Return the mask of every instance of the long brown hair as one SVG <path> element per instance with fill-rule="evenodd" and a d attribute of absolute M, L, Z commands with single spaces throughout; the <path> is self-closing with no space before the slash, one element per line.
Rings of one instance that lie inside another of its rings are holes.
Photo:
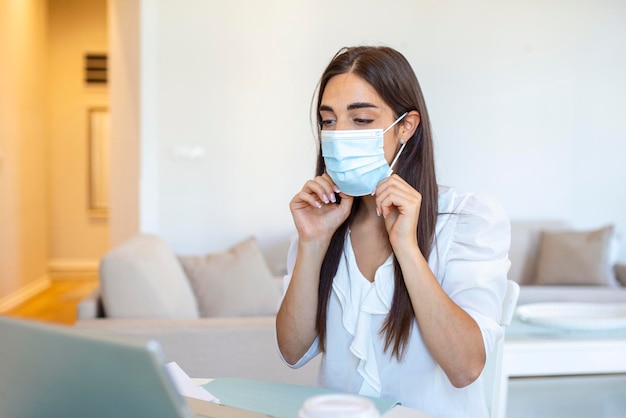
<path fill-rule="evenodd" d="M 422 200 L 417 231 L 418 245 L 423 255 L 428 258 L 433 243 L 438 209 L 438 189 L 435 172 L 433 145 L 429 118 L 422 92 L 415 74 L 406 58 L 393 48 L 364 46 L 341 49 L 333 58 L 320 79 L 317 95 L 317 128 L 319 137 L 322 126 L 321 116 L 319 112 L 322 97 L 329 79 L 339 74 L 354 73 L 369 83 L 398 117 L 404 113 L 416 110 L 420 115 L 420 123 L 413 136 L 407 143 L 394 171 L 421 194 Z M 399 263 L 394 258 L 394 274 L 395 288 L 391 308 L 380 331 L 385 337 L 385 351 L 391 347 L 393 355 L 401 359 L 406 349 L 415 316 Z M 349 218 L 335 231 L 321 266 L 316 325 L 320 346 L 325 350 L 327 309 L 332 287 L 332 282 L 342 255 L 347 231 L 360 205 L 360 198 L 355 198 Z M 325 170 L 325 164 L 320 149 L 318 153 L 316 175 L 322 175 Z"/>

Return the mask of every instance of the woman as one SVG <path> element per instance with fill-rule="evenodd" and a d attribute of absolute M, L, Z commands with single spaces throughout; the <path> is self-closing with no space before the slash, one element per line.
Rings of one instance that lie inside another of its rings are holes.
<path fill-rule="evenodd" d="M 498 324 L 508 268 L 509 222 L 501 207 L 492 199 L 438 187 L 435 174 L 433 148 L 429 120 L 421 90 L 411 66 L 399 52 L 387 47 L 356 47 L 341 50 L 331 61 L 321 78 L 317 100 L 319 134 L 321 138 L 316 177 L 306 183 L 289 204 L 299 238 L 290 249 L 286 291 L 276 319 L 277 340 L 282 357 L 291 367 L 299 367 L 321 352 L 323 357 L 319 380 L 324 387 L 371 396 L 392 398 L 406 405 L 441 417 L 488 416 L 480 374 L 491 349 L 502 332 Z"/>

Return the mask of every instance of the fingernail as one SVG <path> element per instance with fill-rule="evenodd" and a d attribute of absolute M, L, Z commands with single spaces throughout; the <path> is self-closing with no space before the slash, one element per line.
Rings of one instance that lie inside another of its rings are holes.
<path fill-rule="evenodd" d="M 336 203 L 336 198 L 334 193 L 330 195 L 330 198 L 331 202 Z"/>
<path fill-rule="evenodd" d="M 381 217 L 380 216 L 380 211 L 378 207 L 376 207 L 376 212 L 377 216 Z"/>
<path fill-rule="evenodd" d="M 315 205 L 316 207 L 321 208 L 322 206 L 321 202 L 317 201 L 316 200 Z"/>
<path fill-rule="evenodd" d="M 328 204 L 329 203 L 329 199 L 327 195 L 325 193 L 323 196 L 323 200 L 325 204 Z"/>
<path fill-rule="evenodd" d="M 339 188 L 337 187 L 335 187 L 335 191 L 336 193 L 340 193 L 341 192 Z"/>
<path fill-rule="evenodd" d="M 376 189 L 375 189 L 371 192 L 371 196 L 374 196 L 376 191 Z"/>

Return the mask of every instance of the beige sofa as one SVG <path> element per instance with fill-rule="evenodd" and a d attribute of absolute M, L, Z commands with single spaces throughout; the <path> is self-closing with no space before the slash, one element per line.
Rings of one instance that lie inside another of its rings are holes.
<path fill-rule="evenodd" d="M 309 385 L 315 385 L 319 360 L 297 370 L 284 365 L 275 346 L 274 318 L 282 293 L 282 284 L 288 241 L 264 253 L 254 238 L 250 238 L 223 252 L 201 256 L 176 256 L 158 236 L 144 234 L 135 237 L 105 254 L 100 263 L 100 287 L 78 305 L 78 322 L 73 326 L 92 332 L 110 331 L 124 333 L 157 340 L 161 345 L 167 358 L 178 363 L 191 377 L 235 377 Z"/>
<path fill-rule="evenodd" d="M 285 266 L 276 259 L 286 259 L 287 237 L 276 254 L 264 254 L 252 238 L 222 253 L 198 257 L 177 257 L 157 236 L 141 235 L 110 251 L 101 261 L 101 288 L 79 305 L 77 327 L 95 332 L 103 330 L 137 335 L 159 341 L 169 359 L 178 363 L 190 375 L 196 377 L 238 377 L 299 384 L 315 384 L 320 358 L 298 370 L 289 369 L 281 360 L 275 344 L 274 315 L 282 289 L 281 275 Z M 510 257 L 512 262 L 509 278 L 521 284 L 519 304 L 544 301 L 626 301 L 626 289 L 610 274 L 616 270 L 622 283 L 626 283 L 626 266 L 602 258 L 601 250 L 587 261 L 590 276 L 596 282 L 607 281 L 600 285 L 571 285 L 566 278 L 551 279 L 555 265 L 566 271 L 572 257 L 559 261 L 559 244 L 582 242 L 584 253 L 586 247 L 612 247 L 606 233 L 587 237 L 586 232 L 570 231 L 571 235 L 549 232 L 569 229 L 563 222 L 513 222 Z M 585 275 L 585 266 L 575 265 L 576 272 Z M 273 258 L 271 270 L 264 261 Z M 543 284 L 536 284 L 540 272 Z"/>
<path fill-rule="evenodd" d="M 510 252 L 511 266 L 508 277 L 518 283 L 521 287 L 518 305 L 540 302 L 626 302 L 626 262 L 619 260 L 619 242 L 611 225 L 593 230 L 575 230 L 562 221 L 540 221 L 524 222 L 511 222 L 511 243 Z"/>

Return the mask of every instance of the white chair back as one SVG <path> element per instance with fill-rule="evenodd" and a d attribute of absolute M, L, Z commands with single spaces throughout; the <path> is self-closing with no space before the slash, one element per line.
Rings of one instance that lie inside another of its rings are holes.
<path fill-rule="evenodd" d="M 507 280 L 507 291 L 505 297 L 503 301 L 501 321 L 500 319 L 500 325 L 507 326 L 511 323 L 515 310 L 519 296 L 520 290 L 520 286 L 515 282 L 511 280 Z"/>
<path fill-rule="evenodd" d="M 506 392 L 507 382 L 502 370 L 502 359 L 504 347 L 504 334 L 503 337 L 498 341 L 485 366 L 483 372 L 485 383 L 485 392 L 491 418 L 504 418 L 506 411 L 506 401 L 502 398 L 502 394 Z M 518 300 L 520 289 L 519 285 L 511 280 L 507 280 L 507 290 L 503 302 L 500 323 L 506 333 L 504 328 L 510 324 L 512 320 Z"/>

